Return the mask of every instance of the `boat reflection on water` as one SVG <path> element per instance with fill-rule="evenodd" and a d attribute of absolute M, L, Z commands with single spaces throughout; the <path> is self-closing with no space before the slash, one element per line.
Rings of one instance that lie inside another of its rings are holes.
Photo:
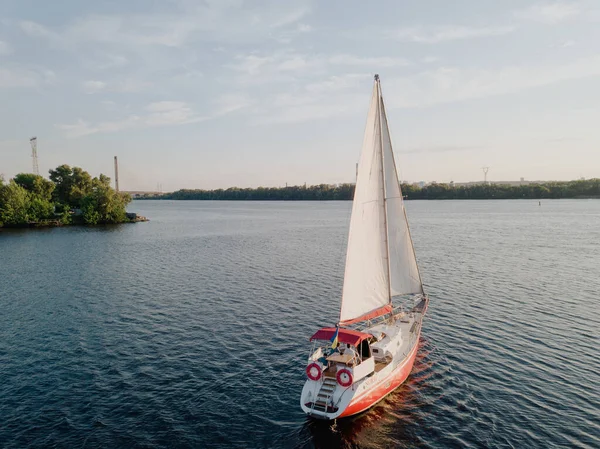
<path fill-rule="evenodd" d="M 429 385 L 430 378 L 439 376 L 434 369 L 433 357 L 429 357 L 434 348 L 425 340 L 421 339 L 413 370 L 407 381 L 378 404 L 367 411 L 354 417 L 344 418 L 333 421 L 325 421 L 308 417 L 300 432 L 300 440 L 306 442 L 299 447 L 312 447 L 320 449 L 331 448 L 365 448 L 416 447 L 425 444 L 415 432 L 426 419 L 439 390 L 437 385 Z"/>

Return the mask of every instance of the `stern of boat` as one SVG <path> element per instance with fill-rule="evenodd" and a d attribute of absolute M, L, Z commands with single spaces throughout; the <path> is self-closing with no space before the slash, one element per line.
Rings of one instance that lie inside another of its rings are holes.
<path fill-rule="evenodd" d="M 338 384 L 336 377 L 324 376 L 317 381 L 307 380 L 303 388 L 301 395 L 300 404 L 303 411 L 310 416 L 317 419 L 332 420 L 337 418 L 346 410 L 352 399 L 354 390 L 350 387 L 343 387 Z"/>

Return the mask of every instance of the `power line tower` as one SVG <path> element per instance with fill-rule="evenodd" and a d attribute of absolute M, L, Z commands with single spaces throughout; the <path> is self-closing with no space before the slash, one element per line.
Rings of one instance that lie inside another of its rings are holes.
<path fill-rule="evenodd" d="M 30 138 L 30 143 L 32 150 L 32 155 L 31 153 L 33 168 L 33 173 L 37 175 L 39 175 L 38 157 L 37 152 L 37 137 L 33 136 L 35 137 Z"/>
<path fill-rule="evenodd" d="M 487 175 L 490 167 L 482 167 L 482 168 L 484 175 L 484 184 L 485 184 L 489 183 L 487 181 Z"/>

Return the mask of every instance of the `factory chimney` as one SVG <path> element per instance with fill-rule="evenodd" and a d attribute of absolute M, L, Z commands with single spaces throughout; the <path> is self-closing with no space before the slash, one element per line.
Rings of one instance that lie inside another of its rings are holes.
<path fill-rule="evenodd" d="M 114 156 L 114 163 L 115 181 L 115 188 L 116 192 L 119 192 L 119 182 L 118 169 L 118 165 L 117 156 Z"/>

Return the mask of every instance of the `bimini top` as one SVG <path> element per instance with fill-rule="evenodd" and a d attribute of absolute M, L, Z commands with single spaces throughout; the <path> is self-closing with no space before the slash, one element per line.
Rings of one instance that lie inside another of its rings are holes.
<path fill-rule="evenodd" d="M 338 335 L 338 342 L 348 344 L 353 346 L 357 346 L 364 340 L 373 336 L 370 334 L 352 330 L 340 328 Z M 315 333 L 310 339 L 311 341 L 316 340 L 331 340 L 336 332 L 336 328 L 322 328 Z"/>

